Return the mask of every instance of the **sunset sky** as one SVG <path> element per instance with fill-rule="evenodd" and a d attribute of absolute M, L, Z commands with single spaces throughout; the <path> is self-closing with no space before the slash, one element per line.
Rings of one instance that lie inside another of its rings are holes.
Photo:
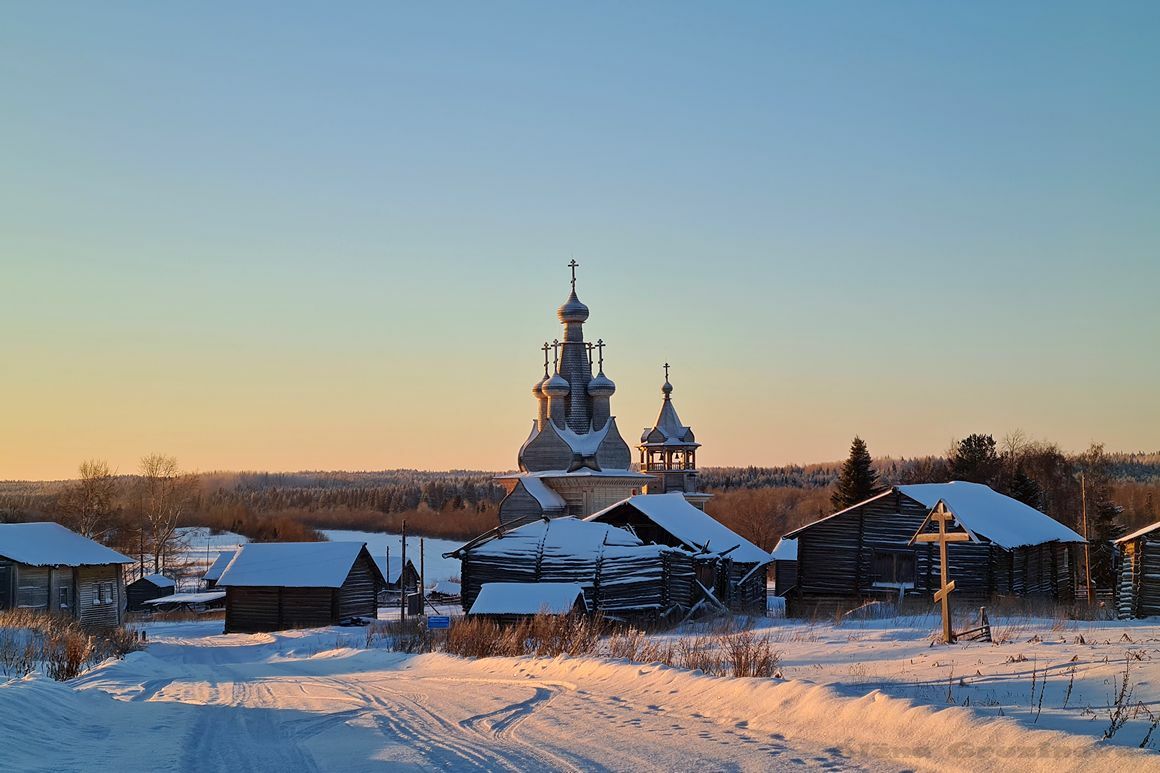
<path fill-rule="evenodd" d="M 677 408 L 703 444 L 701 465 L 777 464 L 840 459 L 858 432 L 876 455 L 936 454 L 967 433 L 1022 431 L 1077 451 L 1095 439 L 1118 451 L 1160 449 L 1160 3 L 734 3 L 190 4 L 186 3 L 8 3 L 0 12 L 0 341 L 0 480 L 72 477 L 80 460 L 96 456 L 129 473 L 144 453 L 173 453 L 187 470 L 447 468 L 510 469 L 531 422 L 541 343 L 560 334 L 554 312 L 568 292 L 568 259 L 580 261 L 578 291 L 591 310 L 586 335 L 607 340 L 606 371 L 619 387 L 612 408 L 630 445 L 657 414 L 663 361 L 671 362 Z"/>

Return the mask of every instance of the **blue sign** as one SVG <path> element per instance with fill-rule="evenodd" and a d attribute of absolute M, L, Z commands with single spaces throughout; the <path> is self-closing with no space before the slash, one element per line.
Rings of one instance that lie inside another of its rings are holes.
<path fill-rule="evenodd" d="M 427 626 L 429 630 L 444 629 L 450 629 L 450 616 L 429 616 L 427 619 Z"/>

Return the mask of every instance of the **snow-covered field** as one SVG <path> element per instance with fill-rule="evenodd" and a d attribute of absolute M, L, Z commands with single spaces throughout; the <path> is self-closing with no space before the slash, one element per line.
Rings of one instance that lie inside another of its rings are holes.
<path fill-rule="evenodd" d="M 588 658 L 466 660 L 438 654 L 408 655 L 365 649 L 365 632 L 355 627 L 254 635 L 220 635 L 220 622 L 152 624 L 148 649 L 102 665 L 71 683 L 57 683 L 35 676 L 0 686 L 0 770 L 252 770 L 256 771 L 425 769 L 762 770 L 808 767 L 848 770 L 1160 770 L 1160 755 L 1135 749 L 1147 728 L 1142 719 L 1131 720 L 1110 743 L 1098 741 L 1125 657 L 1132 659 L 1133 700 L 1158 711 L 1160 624 L 1019 623 L 1017 628 L 995 627 L 1007 643 L 930 646 L 930 621 L 901 620 L 832 626 L 766 621 L 782 655 L 784 680 L 715 678 L 661 666 Z M 1041 710 L 1037 705 L 1044 672 L 1048 677 Z"/>

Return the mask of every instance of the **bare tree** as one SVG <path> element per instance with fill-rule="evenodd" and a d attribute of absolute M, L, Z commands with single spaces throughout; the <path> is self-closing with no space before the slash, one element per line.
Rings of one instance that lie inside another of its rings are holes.
<path fill-rule="evenodd" d="M 153 559 L 153 572 L 161 572 L 175 549 L 175 537 L 178 521 L 191 499 L 196 482 L 195 476 L 181 472 L 175 457 L 158 454 L 151 454 L 142 458 L 140 465 L 139 495 L 142 520 L 142 543 L 146 542 Z"/>
<path fill-rule="evenodd" d="M 69 527 L 88 538 L 104 541 L 115 527 L 116 499 L 119 487 L 116 475 L 105 460 L 92 459 L 81 462 L 78 469 L 80 479 L 65 490 L 61 502 Z"/>

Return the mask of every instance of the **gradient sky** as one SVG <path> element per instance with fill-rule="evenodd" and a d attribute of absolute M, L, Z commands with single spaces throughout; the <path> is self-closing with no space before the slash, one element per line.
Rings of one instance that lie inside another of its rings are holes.
<path fill-rule="evenodd" d="M 127 473 L 146 452 L 173 453 L 187 469 L 510 468 L 530 425 L 542 341 L 559 335 L 553 312 L 566 296 L 569 256 L 580 261 L 579 294 L 592 310 L 586 334 L 607 340 L 606 370 L 619 386 L 612 406 L 628 442 L 657 415 L 662 361 L 672 362 L 677 407 L 703 443 L 702 465 L 776 464 L 841 458 L 858 432 L 877 456 L 939 452 L 966 433 L 1023 431 L 1077 450 L 1096 440 L 1125 451 L 1160 447 L 1160 3 L 696 3 L 232 4 L 7 2 L 0 12 L 0 479 L 71 477 L 82 458 L 101 457 Z"/>

